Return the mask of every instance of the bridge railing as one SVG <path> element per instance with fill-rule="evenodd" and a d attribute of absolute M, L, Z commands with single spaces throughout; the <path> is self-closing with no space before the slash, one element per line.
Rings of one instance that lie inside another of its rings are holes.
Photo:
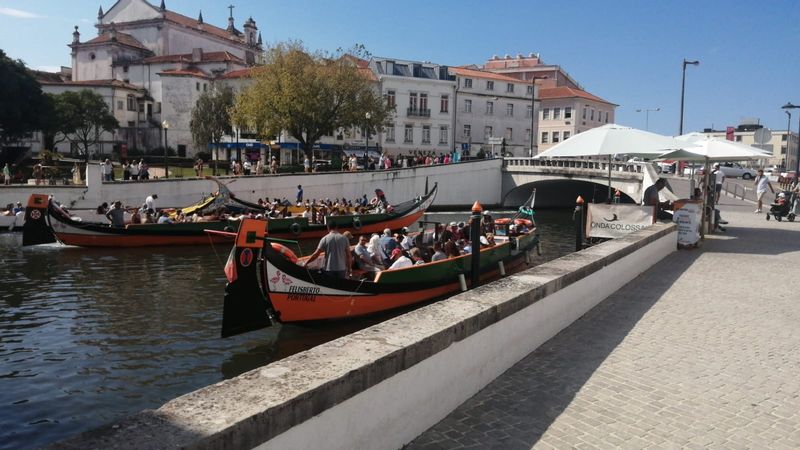
<path fill-rule="evenodd" d="M 513 157 L 504 158 L 503 167 L 510 168 L 520 168 L 524 167 L 533 168 L 554 168 L 577 169 L 600 171 L 608 171 L 609 162 L 607 159 L 579 158 L 547 158 Z M 643 173 L 646 162 L 629 162 L 611 161 L 611 168 L 613 172 Z"/>

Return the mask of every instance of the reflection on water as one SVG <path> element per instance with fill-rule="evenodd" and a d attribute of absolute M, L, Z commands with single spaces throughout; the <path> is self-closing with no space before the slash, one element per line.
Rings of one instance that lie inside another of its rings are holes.
<path fill-rule="evenodd" d="M 171 399 L 373 324 L 392 315 L 309 326 L 278 326 L 223 340 L 219 338 L 224 280 L 223 267 L 229 249 L 228 245 L 145 249 L 88 249 L 49 245 L 21 249 L 21 234 L 1 234 L 0 239 L 0 343 L 0 449 L 38 447 L 147 408 L 156 408 Z M 570 215 L 568 211 L 541 211 L 537 217 L 545 260 L 572 252 Z M 465 220 L 466 214 L 437 213 L 430 219 L 444 222 Z"/>

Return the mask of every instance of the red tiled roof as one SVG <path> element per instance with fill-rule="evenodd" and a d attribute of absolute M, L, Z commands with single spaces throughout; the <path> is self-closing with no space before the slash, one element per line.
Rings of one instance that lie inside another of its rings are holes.
<path fill-rule="evenodd" d="M 250 78 L 259 67 L 252 67 L 243 69 L 235 70 L 222 75 L 220 78 L 225 79 L 246 78 Z"/>
<path fill-rule="evenodd" d="M 116 32 L 116 42 L 124 45 L 150 51 L 144 45 L 132 36 L 128 34 L 120 32 Z M 112 36 L 110 32 L 105 32 L 99 36 L 92 39 L 83 44 L 98 44 L 103 43 L 112 42 Z"/>
<path fill-rule="evenodd" d="M 608 104 L 614 105 L 614 104 L 592 94 L 582 90 L 563 86 L 558 87 L 548 88 L 541 88 L 539 91 L 539 98 L 543 100 L 561 98 L 566 98 L 577 97 Z"/>
<path fill-rule="evenodd" d="M 243 60 L 237 56 L 226 51 L 217 51 L 215 52 L 203 52 L 202 55 L 201 62 L 234 62 L 244 64 Z M 163 55 L 150 57 L 144 59 L 143 62 L 148 63 L 175 62 L 192 62 L 192 53 L 188 54 Z"/>
<path fill-rule="evenodd" d="M 227 30 L 205 23 L 201 24 L 195 19 L 167 10 L 165 13 L 166 20 L 191 28 L 195 29 L 199 31 L 208 33 L 224 39 L 230 39 L 236 35 L 229 34 Z"/>
<path fill-rule="evenodd" d="M 127 88 L 133 90 L 141 90 L 141 87 L 115 79 L 103 79 L 101 80 L 68 81 L 61 81 L 39 80 L 40 84 L 45 85 L 82 86 L 111 87 Z"/>
<path fill-rule="evenodd" d="M 196 68 L 187 68 L 185 69 L 172 69 L 159 72 L 159 75 L 164 76 L 187 76 L 203 78 L 209 79 L 211 77 L 201 70 Z"/>
<path fill-rule="evenodd" d="M 455 67 L 450 69 L 454 74 L 461 76 L 490 79 L 502 81 L 519 83 L 523 82 L 522 80 L 515 78 L 491 72 L 479 70 L 471 69 L 464 67 Z"/>

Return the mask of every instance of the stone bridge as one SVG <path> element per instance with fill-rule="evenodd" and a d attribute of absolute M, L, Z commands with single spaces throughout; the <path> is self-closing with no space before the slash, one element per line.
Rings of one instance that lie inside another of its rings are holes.
<path fill-rule="evenodd" d="M 622 201 L 640 202 L 645 188 L 653 183 L 657 177 L 655 170 L 651 164 L 639 162 L 612 162 L 596 159 L 558 158 L 541 159 L 529 158 L 506 158 L 503 163 L 501 182 L 502 204 L 507 206 L 521 203 L 529 196 L 533 188 L 537 189 L 536 205 L 542 207 L 571 205 L 579 194 L 586 200 L 601 202 L 608 197 L 609 164 L 612 190 L 619 189 L 622 194 Z"/>

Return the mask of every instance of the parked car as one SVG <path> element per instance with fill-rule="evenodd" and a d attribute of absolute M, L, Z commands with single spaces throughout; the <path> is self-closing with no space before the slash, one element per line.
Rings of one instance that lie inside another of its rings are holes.
<path fill-rule="evenodd" d="M 694 171 L 695 175 L 703 175 L 704 171 L 704 165 L 700 164 L 687 164 L 684 168 L 683 175 L 686 176 L 691 176 L 692 172 L 692 168 L 694 167 Z"/>
<path fill-rule="evenodd" d="M 732 162 L 727 162 L 720 165 L 720 169 L 726 177 L 731 178 L 738 178 L 740 177 L 745 180 L 749 180 L 755 178 L 757 173 L 755 169 L 744 167 L 738 163 Z"/>
<path fill-rule="evenodd" d="M 764 168 L 764 174 L 768 177 L 775 177 L 776 179 L 779 177 L 786 177 L 787 173 L 784 169 L 777 165 L 772 165 Z"/>

